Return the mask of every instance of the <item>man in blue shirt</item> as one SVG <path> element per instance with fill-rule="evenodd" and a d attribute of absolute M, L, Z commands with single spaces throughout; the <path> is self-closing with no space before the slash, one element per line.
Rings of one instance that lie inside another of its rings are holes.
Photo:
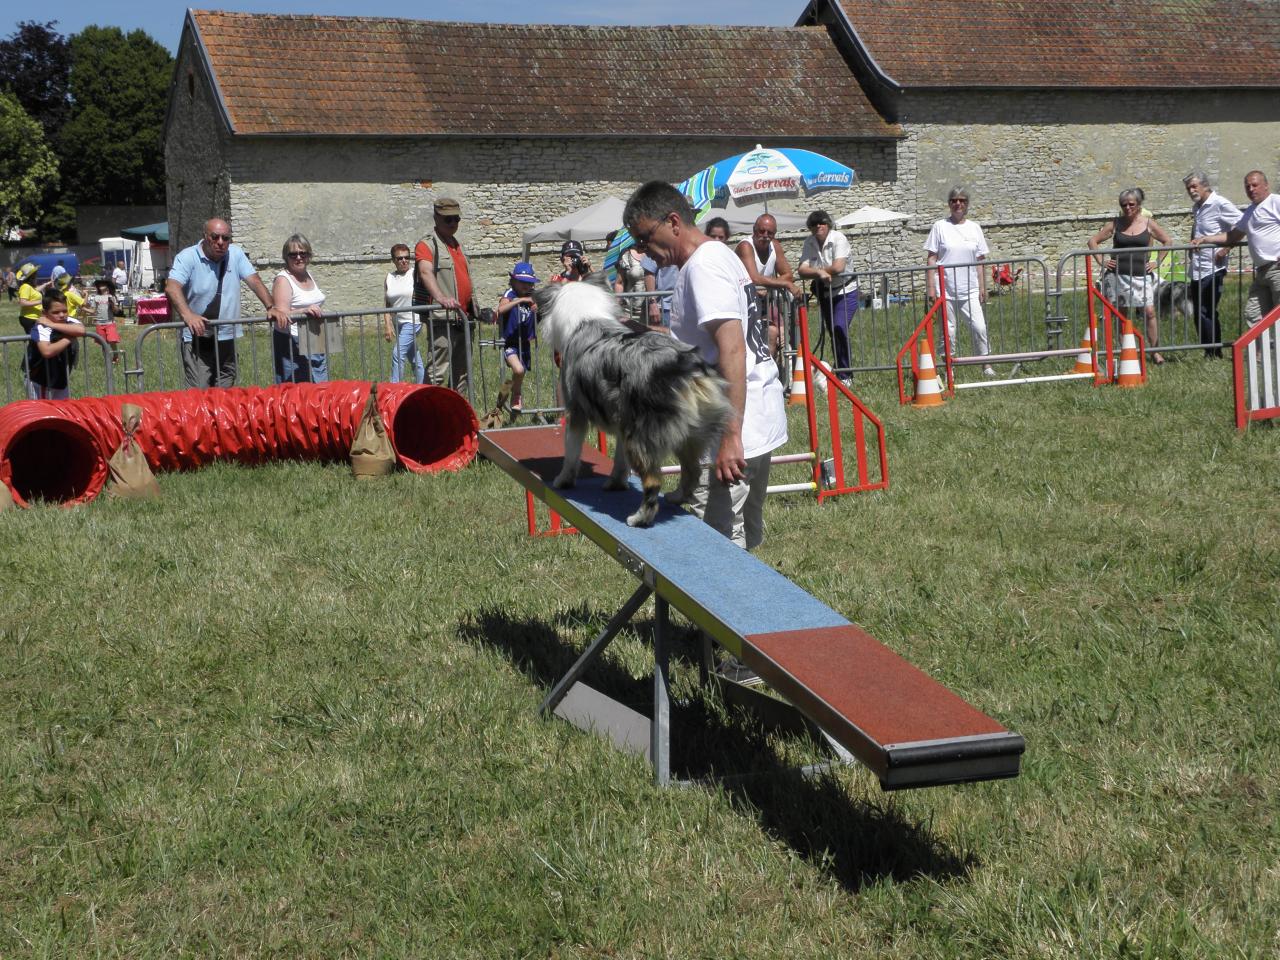
<path fill-rule="evenodd" d="M 230 225 L 220 217 L 205 222 L 202 241 L 181 251 L 173 261 L 164 288 L 174 314 L 185 323 L 181 345 L 185 383 L 188 388 L 229 387 L 234 385 L 236 373 L 235 338 L 244 335 L 239 324 L 206 325 L 205 320 L 238 320 L 241 315 L 239 283 L 243 281 L 258 298 L 278 329 L 288 329 L 288 313 L 275 307 L 270 293 L 240 246 L 233 245 Z"/>

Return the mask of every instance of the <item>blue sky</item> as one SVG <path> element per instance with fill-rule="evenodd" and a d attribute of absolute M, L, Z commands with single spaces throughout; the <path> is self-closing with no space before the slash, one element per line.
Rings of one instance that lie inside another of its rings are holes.
<path fill-rule="evenodd" d="M 376 16 L 469 21 L 589 24 L 595 25 L 722 24 L 790 26 L 796 22 L 808 0 L 653 0 L 633 5 L 583 0 L 437 0 L 419 4 L 370 0 L 213 0 L 197 3 L 196 8 L 254 12 Z M 29 5 L 1 33 L 8 37 L 18 20 L 57 20 L 57 30 L 70 36 L 88 25 L 117 26 L 124 30 L 143 29 L 172 52 L 176 52 L 186 7 L 168 0 L 128 0 L 122 3 L 81 0 L 62 0 L 44 13 Z"/>

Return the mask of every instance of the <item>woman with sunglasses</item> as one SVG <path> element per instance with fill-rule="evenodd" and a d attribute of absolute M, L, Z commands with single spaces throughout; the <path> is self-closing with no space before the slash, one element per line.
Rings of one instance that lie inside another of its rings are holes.
<path fill-rule="evenodd" d="M 1144 211 L 1142 190 L 1130 187 L 1119 194 L 1120 215 L 1103 226 L 1088 242 L 1088 249 L 1095 250 L 1110 239 L 1115 250 L 1114 256 L 1095 256 L 1095 263 L 1104 271 L 1103 282 L 1104 291 L 1111 287 L 1114 291 L 1116 305 L 1131 317 L 1140 308 L 1145 318 L 1147 349 L 1158 346 L 1158 323 L 1154 305 L 1158 280 L 1156 272 L 1165 254 L 1161 251 L 1154 262 L 1150 256 L 1149 247 L 1171 245 L 1171 236 Z M 1152 363 L 1163 364 L 1164 358 L 1157 352 L 1152 354 Z M 1127 252 L 1124 248 L 1128 248 L 1142 252 Z"/>
<path fill-rule="evenodd" d="M 386 307 L 396 308 L 398 312 L 385 314 L 384 336 L 387 342 L 394 343 L 390 382 L 401 382 L 406 364 L 412 363 L 415 384 L 424 383 L 425 370 L 424 361 L 418 348 L 417 337 L 421 328 L 421 315 L 410 310 L 413 297 L 414 278 L 412 274 L 413 260 L 408 245 L 396 244 L 390 249 L 394 269 L 385 276 L 384 299 Z"/>
<path fill-rule="evenodd" d="M 989 355 L 989 341 L 983 306 L 987 300 L 986 277 L 983 262 L 990 251 L 979 223 L 967 218 L 970 197 L 967 190 L 956 186 L 948 194 L 949 216 L 934 223 L 924 245 L 928 267 L 927 284 L 931 298 L 936 301 L 943 295 L 936 272 L 938 265 L 943 267 L 946 302 L 947 333 L 954 350 L 956 345 L 957 314 L 963 317 L 970 330 L 971 347 L 975 356 Z M 983 376 L 993 377 L 997 375 L 989 363 L 983 366 Z"/>
<path fill-rule="evenodd" d="M 286 327 L 279 325 L 273 330 L 273 352 L 276 383 L 322 382 L 327 380 L 327 356 L 326 331 L 321 320 L 325 296 L 309 272 L 312 249 L 308 239 L 295 233 L 285 241 L 281 250 L 286 266 L 275 278 L 272 291 L 274 306 L 291 316 Z M 293 317 L 304 314 L 302 323 Z"/>

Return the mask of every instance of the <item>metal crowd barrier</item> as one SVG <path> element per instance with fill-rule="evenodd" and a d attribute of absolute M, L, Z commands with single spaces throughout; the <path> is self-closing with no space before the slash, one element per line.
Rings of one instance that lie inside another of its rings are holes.
<path fill-rule="evenodd" d="M 77 341 L 79 345 L 77 364 L 69 371 L 68 386 L 72 398 L 116 393 L 116 380 L 113 359 L 115 355 L 110 344 L 95 332 L 89 330 Z M 26 371 L 27 347 L 31 342 L 29 335 L 0 335 L 0 384 L 3 390 L 3 404 L 29 398 Z M 96 345 L 102 361 L 99 365 L 88 348 L 91 343 Z"/>
<path fill-rule="evenodd" d="M 1067 252 L 1059 260 L 1055 271 L 1056 288 L 1052 293 L 1054 315 L 1079 320 L 1086 312 L 1086 283 L 1085 258 L 1094 257 L 1094 276 L 1104 295 L 1122 309 L 1126 306 L 1117 295 L 1119 283 L 1115 272 L 1106 270 L 1105 263 L 1120 254 L 1146 254 L 1152 261 L 1156 284 L 1150 317 L 1143 308 L 1132 308 L 1148 341 L 1145 349 L 1148 354 L 1200 350 L 1217 354 L 1248 328 L 1242 317 L 1253 266 L 1245 257 L 1247 248 L 1242 246 L 1213 248 L 1228 250 L 1217 309 L 1219 336 L 1215 338 L 1201 332 L 1196 307 L 1198 282 L 1190 277 L 1190 257 L 1199 248 L 1184 244 L 1164 247 L 1079 249 Z M 1153 343 L 1150 336 L 1152 320 L 1157 334 Z M 1211 295 L 1205 283 L 1205 299 Z"/>
<path fill-rule="evenodd" d="M 859 308 L 849 321 L 850 365 L 846 370 L 835 369 L 837 374 L 896 370 L 896 354 L 935 301 L 930 292 L 930 278 L 939 268 L 923 265 L 883 268 L 844 274 L 858 280 Z M 1039 256 L 992 259 L 942 268 L 952 290 L 957 289 L 952 280 L 973 267 L 985 272 L 988 294 L 983 310 L 991 354 L 1016 354 L 1068 345 L 1060 342 L 1068 324 L 1050 314 L 1047 297 L 1050 289 L 1047 261 Z M 810 330 L 817 344 L 813 352 L 835 366 L 830 330 Z M 957 327 L 956 336 L 972 350 L 971 333 L 961 320 Z M 829 308 L 834 305 L 834 297 L 828 298 Z M 993 277 L 1008 277 L 1003 283 Z"/>
<path fill-rule="evenodd" d="M 299 313 L 290 319 L 300 322 L 315 320 L 325 324 L 325 352 L 306 355 L 291 337 L 276 357 L 273 321 L 266 317 L 245 317 L 238 320 L 205 320 L 210 329 L 241 326 L 243 335 L 230 340 L 214 340 L 214 356 L 218 359 L 223 344 L 234 343 L 237 385 L 265 386 L 285 379 L 366 380 L 389 381 L 395 337 L 394 325 L 390 343 L 385 336 L 386 319 L 393 313 L 413 312 L 423 316 L 421 329 L 415 338 L 428 381 L 449 383 L 454 354 L 453 338 L 444 338 L 448 323 L 461 323 L 469 335 L 474 322 L 437 306 L 417 306 L 390 311 L 385 309 L 330 312 L 313 319 Z M 185 324 L 177 320 L 143 326 L 134 346 L 133 365 L 126 370 L 127 388 L 132 391 L 170 390 L 186 388 L 180 346 Z M 448 345 L 443 361 L 432 377 L 432 343 L 438 334 Z M 471 336 L 463 336 L 461 343 L 466 353 L 464 365 L 469 383 L 474 384 Z M 301 370 L 297 374 L 278 362 L 281 357 Z M 320 370 L 311 357 L 326 357 Z M 408 376 L 414 378 L 413 364 L 409 363 Z"/>

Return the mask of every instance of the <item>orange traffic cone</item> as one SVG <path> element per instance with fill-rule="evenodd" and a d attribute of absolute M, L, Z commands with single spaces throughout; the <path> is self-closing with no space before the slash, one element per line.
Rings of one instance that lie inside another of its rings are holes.
<path fill-rule="evenodd" d="M 791 391 L 788 405 L 804 405 L 807 400 L 807 393 L 804 372 L 804 364 L 802 356 L 798 352 L 794 358 Z"/>
<path fill-rule="evenodd" d="M 1094 347 L 1093 327 L 1086 326 L 1080 345 L 1080 352 L 1074 367 L 1071 372 L 1075 374 L 1086 374 L 1093 373 L 1092 358 Z"/>
<path fill-rule="evenodd" d="M 1122 319 L 1121 349 L 1117 371 L 1116 384 L 1121 387 L 1136 387 L 1144 384 L 1145 380 L 1138 352 L 1135 331 L 1128 317 Z"/>
<path fill-rule="evenodd" d="M 932 407 L 944 404 L 941 381 L 934 363 L 928 338 L 920 338 L 919 343 L 919 354 L 917 367 L 915 373 L 915 395 L 912 401 L 912 407 Z"/>

